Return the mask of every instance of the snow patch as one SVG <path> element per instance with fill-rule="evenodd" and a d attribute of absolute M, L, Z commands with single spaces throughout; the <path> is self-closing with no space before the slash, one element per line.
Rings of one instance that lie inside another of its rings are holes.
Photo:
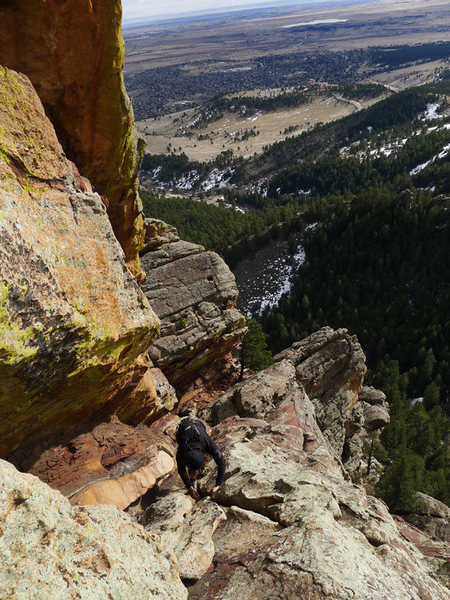
<path fill-rule="evenodd" d="M 441 116 L 437 114 L 437 110 L 439 109 L 439 104 L 437 103 L 428 103 L 427 106 L 426 110 L 422 118 L 422 120 L 431 120 L 439 118 L 443 118 Z"/>
<path fill-rule="evenodd" d="M 448 155 L 448 154 L 450 150 L 450 144 L 447 144 L 442 150 L 442 151 L 424 163 L 417 166 L 410 171 L 410 175 L 414 175 L 418 173 L 434 162 L 438 159 L 441 159 Z"/>

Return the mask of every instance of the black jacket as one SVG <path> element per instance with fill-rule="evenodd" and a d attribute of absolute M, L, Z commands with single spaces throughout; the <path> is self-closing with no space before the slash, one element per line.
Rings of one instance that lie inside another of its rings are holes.
<path fill-rule="evenodd" d="M 218 471 L 216 481 L 216 485 L 220 485 L 222 483 L 225 473 L 226 465 L 225 458 L 215 443 L 209 436 L 203 423 L 196 418 L 195 421 L 199 435 L 199 439 L 189 441 L 189 450 L 185 450 L 180 444 L 180 440 L 176 439 L 179 444 L 176 456 L 177 465 L 180 476 L 187 488 L 191 487 L 193 484 L 190 479 L 186 469 L 185 454 L 191 450 L 199 451 L 205 454 L 209 454 L 214 460 L 218 467 Z"/>

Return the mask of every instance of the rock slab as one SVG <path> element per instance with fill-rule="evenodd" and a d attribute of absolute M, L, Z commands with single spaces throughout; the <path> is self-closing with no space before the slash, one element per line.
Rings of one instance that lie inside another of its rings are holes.
<path fill-rule="evenodd" d="M 206 252 L 203 247 L 180 240 L 176 241 L 167 238 L 167 243 L 142 255 L 142 266 L 147 276 L 143 291 L 161 321 L 161 335 L 148 350 L 153 364 L 162 370 L 179 394 L 183 396 L 191 383 L 209 368 L 218 375 L 226 366 L 226 357 L 241 341 L 246 332 L 244 317 L 236 310 L 237 289 L 234 276 L 221 258 L 213 252 Z M 156 224 L 151 223 L 152 231 Z"/>
<path fill-rule="evenodd" d="M 186 600 L 187 593 L 179 578 L 176 558 L 161 545 L 158 536 L 150 534 L 123 513 L 112 507 L 72 507 L 66 499 L 33 476 L 19 473 L 10 463 L 0 460 L 0 598 L 20 600 L 59 600 L 71 598 L 82 600 L 132 600 L 147 598 L 166 600 Z"/>

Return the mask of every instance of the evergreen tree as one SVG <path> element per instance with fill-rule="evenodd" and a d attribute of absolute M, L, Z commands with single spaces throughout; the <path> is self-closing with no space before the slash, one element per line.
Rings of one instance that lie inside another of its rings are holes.
<path fill-rule="evenodd" d="M 242 379 L 245 367 L 253 371 L 258 371 L 266 368 L 272 364 L 273 360 L 271 352 L 267 348 L 266 336 L 260 323 L 252 318 L 247 321 L 248 333 L 242 342 L 241 351 L 241 366 L 240 379 Z"/>

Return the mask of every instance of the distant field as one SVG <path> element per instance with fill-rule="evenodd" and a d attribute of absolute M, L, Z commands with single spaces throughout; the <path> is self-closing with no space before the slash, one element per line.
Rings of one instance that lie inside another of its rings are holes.
<path fill-rule="evenodd" d="M 327 123 L 357 111 L 355 106 L 338 100 L 331 95 L 319 96 L 306 104 L 296 108 L 258 114 L 248 117 L 241 117 L 236 114 L 227 114 L 219 120 L 209 124 L 206 128 L 192 129 L 193 137 L 189 138 L 177 135 L 180 128 L 193 122 L 197 113 L 195 109 L 184 111 L 154 119 L 149 119 L 138 122 L 138 128 L 147 141 L 147 152 L 156 153 L 166 153 L 168 144 L 178 152 L 182 151 L 192 160 L 209 161 L 225 150 L 232 150 L 235 156 L 247 158 L 256 153 L 261 153 L 265 146 L 284 139 L 289 135 L 296 135 L 311 128 L 319 122 Z M 244 141 L 234 140 L 234 133 L 241 139 L 243 131 L 254 129 L 258 134 Z M 362 106 L 367 107 L 381 98 L 361 102 Z M 209 139 L 199 140 L 197 136 L 207 134 Z M 295 131 L 286 132 L 290 127 L 296 127 Z"/>
<path fill-rule="evenodd" d="M 281 54 L 287 52 L 316 52 L 324 50 L 347 50 L 378 45 L 415 44 L 449 39 L 450 7 L 448 0 L 400 0 L 396 1 L 380 0 L 375 2 L 301 10 L 257 11 L 254 18 L 247 16 L 240 18 L 238 13 L 231 13 L 226 17 L 173 22 L 170 26 L 162 24 L 125 29 L 126 55 L 125 73 L 130 74 L 153 68 L 202 62 L 208 62 L 210 68 L 222 68 L 232 61 L 243 62 L 261 56 Z M 343 22 L 285 28 L 296 23 L 335 19 Z"/>
<path fill-rule="evenodd" d="M 232 150 L 235 157 L 247 158 L 262 151 L 265 146 L 303 132 L 320 122 L 326 123 L 354 113 L 359 108 L 337 99 L 328 84 L 378 83 L 386 87 L 386 94 L 433 81 L 440 70 L 449 66 L 450 46 L 450 2 L 446 0 L 380 0 L 316 9 L 269 9 L 182 20 L 126 29 L 126 85 L 134 105 L 139 129 L 147 140 L 147 153 L 184 152 L 191 160 L 210 161 L 223 151 Z M 231 93 L 235 96 L 267 97 L 285 90 L 306 88 L 314 79 L 331 92 L 318 94 L 305 104 L 271 111 L 259 111 L 249 115 L 225 111 L 222 117 L 200 128 L 190 127 L 197 119 L 202 106 L 212 98 Z M 361 100 L 362 107 L 366 107 L 382 97 Z M 410 46 L 419 45 L 417 54 L 409 56 Z M 389 59 L 391 53 L 404 58 L 396 62 Z M 428 44 L 423 56 L 420 44 Z"/>

